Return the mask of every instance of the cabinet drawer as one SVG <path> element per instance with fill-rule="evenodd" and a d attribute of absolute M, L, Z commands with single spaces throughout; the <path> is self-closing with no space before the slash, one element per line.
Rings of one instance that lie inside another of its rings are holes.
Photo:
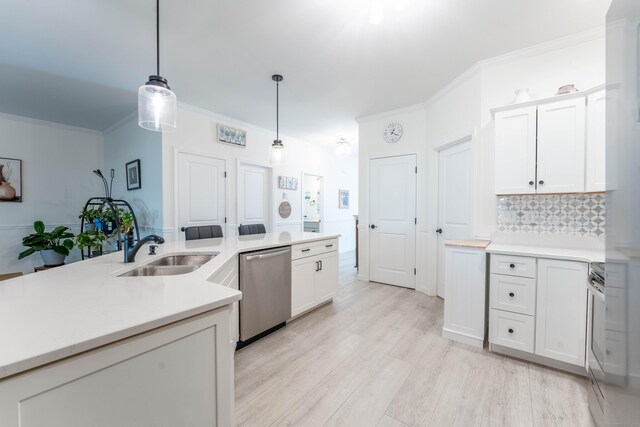
<path fill-rule="evenodd" d="M 306 244 L 300 244 L 292 246 L 292 260 L 298 259 L 338 250 L 338 238 L 333 238 L 335 239 L 330 239 L 319 241 L 310 242 Z"/>
<path fill-rule="evenodd" d="M 536 259 L 528 257 L 504 255 L 497 255 L 491 254 L 491 273 L 495 273 L 523 277 L 536 278 Z"/>
<path fill-rule="evenodd" d="M 491 343 L 527 352 L 533 353 L 534 349 L 534 317 L 526 315 L 508 312 L 501 310 L 491 309 L 490 314 L 489 341 Z"/>
<path fill-rule="evenodd" d="M 534 315 L 535 311 L 535 305 L 536 283 L 535 279 L 497 274 L 491 274 L 490 281 L 490 294 L 491 308 L 529 315 Z"/>

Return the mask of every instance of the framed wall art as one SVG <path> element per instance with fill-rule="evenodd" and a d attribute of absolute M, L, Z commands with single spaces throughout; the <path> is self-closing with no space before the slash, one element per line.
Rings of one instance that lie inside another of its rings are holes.
<path fill-rule="evenodd" d="M 339 190 L 339 209 L 347 209 L 350 207 L 349 200 L 349 190 Z"/>
<path fill-rule="evenodd" d="M 141 188 L 141 181 L 140 160 L 136 158 L 136 160 L 126 163 L 126 176 L 127 190 L 129 191 L 139 189 Z"/>
<path fill-rule="evenodd" d="M 5 158 L 0 157 L 0 202 L 22 202 L 22 160 L 19 159 Z"/>
<path fill-rule="evenodd" d="M 246 131 L 233 128 L 224 125 L 218 124 L 217 127 L 217 136 L 218 142 L 233 145 L 239 147 L 246 148 L 246 137 L 247 133 Z"/>

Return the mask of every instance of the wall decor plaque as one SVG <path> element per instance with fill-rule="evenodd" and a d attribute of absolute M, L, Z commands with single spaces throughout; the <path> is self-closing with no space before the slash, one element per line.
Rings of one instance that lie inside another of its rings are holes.
<path fill-rule="evenodd" d="M 292 208 L 289 202 L 287 201 L 282 201 L 279 206 L 278 211 L 281 218 L 285 219 L 290 217 Z"/>

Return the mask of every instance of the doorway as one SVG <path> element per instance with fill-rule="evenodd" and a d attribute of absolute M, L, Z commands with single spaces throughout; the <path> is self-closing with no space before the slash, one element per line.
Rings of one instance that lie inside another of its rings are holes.
<path fill-rule="evenodd" d="M 267 232 L 272 231 L 272 168 L 267 166 L 257 164 L 242 162 L 238 162 L 237 185 L 237 221 L 238 225 L 258 224 L 264 224 Z"/>
<path fill-rule="evenodd" d="M 470 136 L 445 147 L 438 152 L 438 226 L 436 230 L 438 242 L 437 293 L 441 298 L 446 298 L 444 291 L 444 275 L 445 241 L 453 239 L 469 239 L 473 238 L 472 223 L 473 185 L 474 164 L 471 138 Z"/>
<path fill-rule="evenodd" d="M 370 249 L 370 280 L 377 282 L 415 289 L 416 277 L 416 189 L 417 183 L 416 154 L 374 159 L 370 159 L 370 207 L 369 211 L 370 217 L 369 233 Z"/>
<path fill-rule="evenodd" d="M 219 225 L 224 229 L 225 225 L 226 205 L 225 179 L 226 161 L 219 158 L 180 152 L 177 155 L 177 217 L 178 221 L 177 228 L 204 225 Z M 177 233 L 180 239 L 184 239 L 184 233 Z"/>
<path fill-rule="evenodd" d="M 303 231 L 308 232 L 321 233 L 323 229 L 322 223 L 324 211 L 323 201 L 324 195 L 324 180 L 322 176 L 311 174 L 303 173 L 302 185 Z"/>

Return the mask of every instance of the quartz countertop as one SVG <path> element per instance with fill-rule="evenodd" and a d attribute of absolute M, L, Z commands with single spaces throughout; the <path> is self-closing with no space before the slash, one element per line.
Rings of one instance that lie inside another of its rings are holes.
<path fill-rule="evenodd" d="M 548 258 L 586 262 L 604 262 L 605 258 L 605 251 L 592 248 L 567 248 L 551 246 L 523 245 L 507 243 L 498 243 L 492 242 L 487 248 L 487 252 L 489 253 Z"/>
<path fill-rule="evenodd" d="M 487 240 L 446 240 L 444 245 L 449 246 L 461 247 L 472 248 L 483 249 L 487 247 L 491 242 Z"/>
<path fill-rule="evenodd" d="M 233 303 L 241 298 L 241 292 L 212 282 L 212 276 L 231 259 L 244 252 L 334 238 L 339 235 L 282 232 L 246 236 L 165 243 L 159 246 L 155 256 L 149 255 L 145 246 L 138 253 L 136 263 L 124 264 L 122 251 L 5 281 L 0 284 L 0 379 L 5 377 L 55 361 Z M 219 255 L 192 273 L 174 276 L 136 277 L 118 277 L 119 275 L 166 255 L 185 253 L 215 253 Z"/>

